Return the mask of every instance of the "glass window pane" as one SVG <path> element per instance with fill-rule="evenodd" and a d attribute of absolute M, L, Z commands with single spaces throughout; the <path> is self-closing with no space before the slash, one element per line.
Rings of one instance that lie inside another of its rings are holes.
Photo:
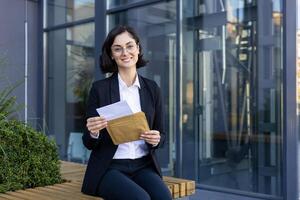
<path fill-rule="evenodd" d="M 60 154 L 64 158 L 68 156 L 76 159 L 72 161 L 78 161 L 87 160 L 86 154 L 82 154 L 85 149 L 80 149 L 76 151 L 78 155 L 74 154 L 67 154 L 67 151 L 74 150 L 75 146 L 72 147 L 68 144 L 70 133 L 83 133 L 85 125 L 84 116 L 85 118 L 85 106 L 89 90 L 94 77 L 94 23 L 89 23 L 71 28 L 48 32 L 48 89 L 49 93 L 48 104 L 48 122 L 49 134 L 54 136 L 60 148 Z"/>
<path fill-rule="evenodd" d="M 161 88 L 164 102 L 165 118 L 165 122 L 168 141 L 167 140 L 164 147 L 158 154 L 162 169 L 165 174 L 173 174 L 173 159 L 171 155 L 174 147 L 174 113 L 174 102 L 175 98 L 174 89 L 175 85 L 174 81 L 175 79 L 174 74 L 175 72 L 176 46 L 176 5 L 175 1 L 169 1 L 165 2 L 130 10 L 109 16 L 109 27 L 110 29 L 119 24 L 126 24 L 132 26 L 137 32 L 140 37 L 143 50 L 144 57 L 151 62 L 145 67 L 139 69 L 139 73 L 155 81 Z"/>
<path fill-rule="evenodd" d="M 183 83 L 181 87 L 183 92 L 183 158 L 183 173 L 185 177 L 196 179 L 200 184 L 278 196 L 282 196 L 282 141 L 281 96 L 282 49 L 282 0 L 269 0 L 263 1 L 245 0 L 200 0 L 186 1 L 182 0 L 183 8 L 183 65 L 187 68 L 183 75 Z M 187 159 L 192 155 L 195 159 Z M 194 118 L 189 122 L 190 117 Z"/>
<path fill-rule="evenodd" d="M 47 13 L 47 27 L 66 23 L 75 21 L 92 17 L 94 17 L 95 13 L 94 8 L 94 1 L 96 0 L 48 0 L 46 5 Z"/>
<path fill-rule="evenodd" d="M 109 8 L 113 8 L 118 6 L 122 6 L 128 4 L 137 2 L 142 1 L 144 0 L 107 0 L 107 7 Z"/>

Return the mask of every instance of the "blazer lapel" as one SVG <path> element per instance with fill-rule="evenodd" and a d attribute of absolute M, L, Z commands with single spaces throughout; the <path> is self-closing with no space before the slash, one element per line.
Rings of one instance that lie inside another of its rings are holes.
<path fill-rule="evenodd" d="M 111 102 L 110 102 L 111 104 L 116 102 L 120 101 L 119 86 L 117 73 L 114 73 L 111 78 L 110 85 L 110 92 Z"/>
<path fill-rule="evenodd" d="M 151 105 L 151 96 L 148 91 L 144 81 L 143 82 L 143 78 L 139 75 L 138 74 L 140 85 L 139 93 L 140 95 L 141 110 L 145 113 L 148 123 L 150 124 L 150 116 L 149 105 Z M 116 73 L 114 73 L 111 78 L 110 85 L 110 92 L 111 102 L 109 103 L 114 103 L 120 101 L 119 87 L 118 78 L 118 74 Z"/>
<path fill-rule="evenodd" d="M 141 76 L 139 75 L 140 88 L 139 92 L 140 96 L 141 110 L 145 113 L 148 123 L 150 123 L 149 114 L 149 112 L 148 108 L 150 104 L 149 104 L 150 102 L 149 101 L 151 98 L 148 93 L 147 89 L 143 80 Z"/>
<path fill-rule="evenodd" d="M 139 76 L 140 85 L 141 87 L 139 91 L 140 97 L 141 109 L 145 114 L 147 121 L 150 127 L 151 121 L 151 112 L 150 108 L 151 102 L 151 94 L 150 94 L 142 77 L 139 74 L 138 78 Z M 154 151 L 151 144 L 147 143 L 146 143 L 148 146 L 151 152 Z M 150 128 L 151 130 L 151 127 Z"/>

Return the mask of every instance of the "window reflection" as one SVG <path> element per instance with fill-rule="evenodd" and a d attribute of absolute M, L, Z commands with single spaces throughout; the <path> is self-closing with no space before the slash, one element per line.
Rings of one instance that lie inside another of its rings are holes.
<path fill-rule="evenodd" d="M 86 162 L 88 158 L 88 154 L 82 145 L 82 149 L 77 145 L 72 145 L 70 141 L 80 144 L 77 140 L 83 132 L 85 125 L 85 107 L 89 90 L 94 77 L 94 24 L 92 23 L 78 26 L 49 32 L 48 37 L 48 63 L 49 69 L 48 73 L 49 97 L 48 101 L 49 119 L 48 123 L 50 134 L 53 134 L 58 144 L 60 150 L 60 154 L 64 159 L 68 158 L 73 161 Z"/>
<path fill-rule="evenodd" d="M 47 3 L 46 7 L 47 11 L 47 26 L 52 26 L 75 21 L 92 17 L 94 17 L 94 9 L 95 5 L 94 0 L 48 0 Z"/>
<path fill-rule="evenodd" d="M 174 165 L 172 156 L 174 148 L 174 132 L 175 134 L 174 125 L 175 127 L 174 120 L 175 115 L 174 111 L 175 91 L 175 80 L 176 38 L 175 32 L 176 30 L 176 2 L 174 0 L 166 2 L 160 3 L 135 9 L 131 9 L 125 12 L 122 12 L 115 14 L 109 16 L 109 29 L 113 28 L 115 25 L 124 24 L 134 27 L 140 37 L 144 55 L 146 59 L 150 61 L 146 67 L 139 69 L 140 74 L 153 80 L 161 87 L 164 102 L 165 118 L 166 131 L 168 140 L 165 144 L 164 148 L 159 150 L 158 156 L 161 164 L 163 173 L 169 175 L 173 174 Z"/>
<path fill-rule="evenodd" d="M 282 1 L 221 0 L 182 1 L 184 11 L 191 10 L 193 12 L 184 12 L 185 23 L 183 31 L 183 58 L 184 68 L 182 89 L 183 93 L 183 158 L 183 175 L 188 178 L 197 177 L 199 184 L 282 196 L 282 166 L 281 161 L 282 157 L 281 108 L 281 86 L 282 32 Z M 193 103 L 189 103 L 188 97 L 191 92 L 187 83 L 193 83 Z M 192 129 L 186 122 L 189 117 L 194 117 Z M 188 159 L 189 155 L 197 159 Z"/>
<path fill-rule="evenodd" d="M 112 7 L 122 6 L 128 4 L 137 2 L 142 1 L 144 0 L 107 0 L 108 3 L 107 4 L 108 8 L 114 8 Z"/>

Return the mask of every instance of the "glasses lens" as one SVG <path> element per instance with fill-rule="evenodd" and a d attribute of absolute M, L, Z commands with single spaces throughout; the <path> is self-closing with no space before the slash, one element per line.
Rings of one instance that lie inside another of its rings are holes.
<path fill-rule="evenodd" d="M 126 51 L 129 53 L 134 53 L 136 50 L 136 45 L 132 44 L 131 44 L 127 46 L 126 47 Z"/>
<path fill-rule="evenodd" d="M 112 52 L 117 55 L 118 55 L 122 54 L 126 49 L 126 52 L 130 53 L 134 53 L 137 49 L 137 45 L 135 44 L 130 44 L 125 47 L 114 47 L 112 48 Z"/>

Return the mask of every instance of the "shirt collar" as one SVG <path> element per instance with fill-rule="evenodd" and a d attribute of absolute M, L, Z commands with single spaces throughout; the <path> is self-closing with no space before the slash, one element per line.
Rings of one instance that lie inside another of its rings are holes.
<path fill-rule="evenodd" d="M 124 81 L 122 79 L 119 73 L 118 72 L 118 76 L 119 86 L 123 88 L 126 87 L 124 88 L 128 88 L 128 87 Z M 138 74 L 136 74 L 136 77 L 134 83 L 129 87 L 135 86 L 139 88 L 140 88 L 140 84 Z"/>

